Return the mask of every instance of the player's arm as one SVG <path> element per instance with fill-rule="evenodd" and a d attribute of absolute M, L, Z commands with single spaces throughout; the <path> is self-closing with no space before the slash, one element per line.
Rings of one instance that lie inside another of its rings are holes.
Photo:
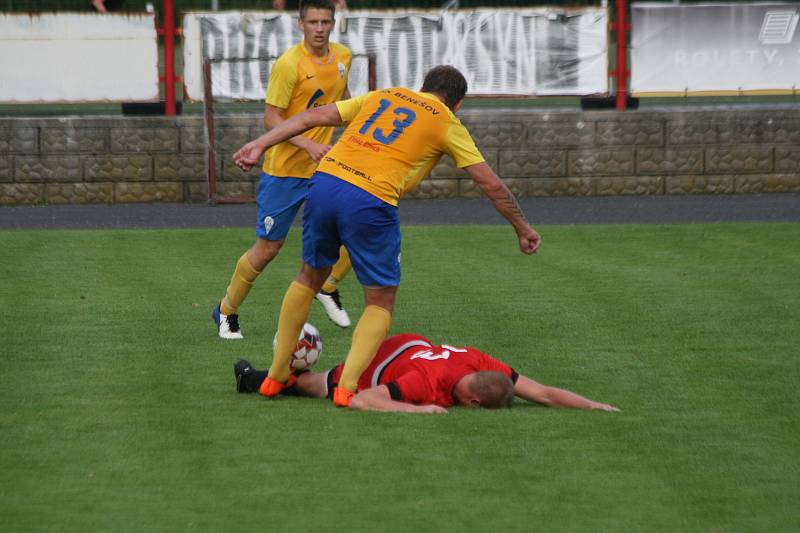
<path fill-rule="evenodd" d="M 596 409 L 616 412 L 620 409 L 610 405 L 593 401 L 572 392 L 560 388 L 543 385 L 533 380 L 522 375 L 519 375 L 514 387 L 514 393 L 518 397 L 550 407 L 562 407 L 580 409 Z"/>
<path fill-rule="evenodd" d="M 297 147 L 305 150 L 314 161 L 318 163 L 322 157 L 331 147 L 330 145 L 318 143 L 302 135 L 298 135 L 291 138 L 286 141 Z M 287 120 L 284 115 L 286 110 L 268 103 L 265 105 L 264 122 L 265 127 L 268 131 L 275 128 Z"/>
<path fill-rule="evenodd" d="M 233 157 L 235 164 L 244 170 L 248 170 L 257 164 L 265 150 L 277 144 L 300 134 L 314 127 L 323 126 L 338 126 L 343 123 L 337 107 L 334 103 L 323 106 L 306 110 L 282 122 L 265 134 L 246 144 L 235 153 Z"/>
<path fill-rule="evenodd" d="M 365 410 L 395 412 L 428 413 L 448 413 L 445 408 L 435 405 L 416 405 L 398 401 L 392 399 L 389 389 L 386 385 L 380 385 L 362 391 L 356 394 L 351 400 L 349 405 L 350 409 L 365 411 Z"/>
<path fill-rule="evenodd" d="M 463 167 L 481 190 L 492 202 L 495 208 L 514 228 L 518 237 L 520 250 L 524 253 L 529 254 L 535 253 L 541 244 L 541 237 L 530 225 L 523 213 L 515 196 L 485 162 Z"/>

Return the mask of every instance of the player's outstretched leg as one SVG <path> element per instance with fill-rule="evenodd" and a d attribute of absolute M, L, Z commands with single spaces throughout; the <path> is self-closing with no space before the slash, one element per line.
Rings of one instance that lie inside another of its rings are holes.
<path fill-rule="evenodd" d="M 307 370 L 296 370 L 291 374 L 296 378 L 294 387 L 283 389 L 282 394 L 287 394 L 320 398 L 326 398 L 328 393 L 327 372 L 318 373 Z M 267 377 L 267 370 L 256 370 L 248 360 L 240 359 L 234 366 L 234 373 L 237 393 L 254 393 L 258 392 L 262 383 Z"/>
<path fill-rule="evenodd" d="M 347 312 L 342 306 L 340 294 L 337 287 L 339 282 L 344 278 L 351 269 L 351 263 L 347 249 L 343 246 L 340 249 L 339 259 L 333 267 L 331 272 L 321 290 L 317 293 L 316 298 L 322 305 L 331 321 L 339 327 L 345 328 L 351 326 L 351 321 Z"/>

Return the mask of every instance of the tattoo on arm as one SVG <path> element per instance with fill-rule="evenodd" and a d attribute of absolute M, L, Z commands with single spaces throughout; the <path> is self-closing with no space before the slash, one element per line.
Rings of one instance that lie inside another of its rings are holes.
<path fill-rule="evenodd" d="M 514 195 L 510 190 L 506 190 L 506 197 L 499 200 L 500 204 L 510 213 L 515 216 L 519 218 L 526 223 L 528 223 L 527 219 L 522 211 L 517 199 Z"/>

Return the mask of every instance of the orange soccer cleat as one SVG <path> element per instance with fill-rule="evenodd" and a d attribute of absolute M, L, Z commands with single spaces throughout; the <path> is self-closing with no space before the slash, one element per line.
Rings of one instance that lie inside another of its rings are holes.
<path fill-rule="evenodd" d="M 259 390 L 259 394 L 269 398 L 273 398 L 278 395 L 284 390 L 294 386 L 297 380 L 297 376 L 291 375 L 285 384 L 268 377 L 261 383 Z"/>
<path fill-rule="evenodd" d="M 336 387 L 334 390 L 333 400 L 334 404 L 338 407 L 349 407 L 351 399 L 356 394 L 342 387 Z"/>

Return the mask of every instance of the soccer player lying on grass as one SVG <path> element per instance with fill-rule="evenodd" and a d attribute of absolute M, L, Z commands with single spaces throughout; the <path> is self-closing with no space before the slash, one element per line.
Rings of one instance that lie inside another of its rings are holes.
<path fill-rule="evenodd" d="M 351 400 L 349 407 L 358 410 L 435 413 L 446 413 L 446 408 L 456 405 L 471 407 L 499 408 L 510 407 L 515 396 L 547 406 L 619 411 L 615 406 L 593 401 L 566 390 L 543 385 L 514 371 L 511 367 L 474 348 L 459 348 L 447 345 L 436 346 L 424 336 L 413 334 L 400 334 L 385 339 L 379 348 L 377 354 L 359 380 L 357 393 Z M 285 393 L 321 398 L 330 397 L 342 374 L 343 363 L 327 372 L 319 373 L 307 372 L 299 374 L 293 387 L 286 389 Z M 257 393 L 268 372 L 255 370 L 247 360 L 241 360 L 234 365 L 237 391 L 241 393 Z"/>

